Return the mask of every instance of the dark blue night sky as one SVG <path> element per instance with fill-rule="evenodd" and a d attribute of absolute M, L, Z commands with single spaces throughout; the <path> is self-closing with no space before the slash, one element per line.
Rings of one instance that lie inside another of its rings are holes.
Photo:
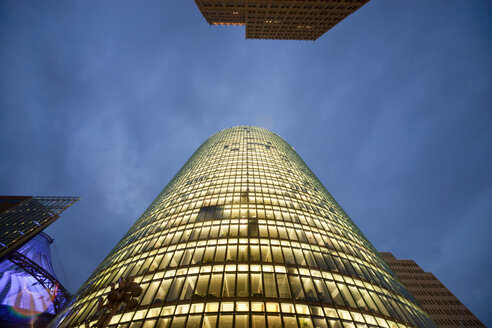
<path fill-rule="evenodd" d="M 257 125 L 273 130 L 290 143 L 379 251 L 392 251 L 397 257 L 414 259 L 424 270 L 433 272 L 485 325 L 492 326 L 491 302 L 492 162 L 492 3 L 486 0 L 373 0 L 315 42 L 246 40 L 243 27 L 211 27 L 205 22 L 193 0 L 115 1 L 0 1 L 0 195 L 66 195 L 83 197 L 46 231 L 55 239 L 53 255 L 59 278 L 74 293 L 206 137 L 232 125 Z"/>

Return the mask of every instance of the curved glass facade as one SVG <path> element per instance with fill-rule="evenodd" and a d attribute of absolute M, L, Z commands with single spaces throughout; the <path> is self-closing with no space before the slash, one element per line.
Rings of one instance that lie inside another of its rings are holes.
<path fill-rule="evenodd" d="M 258 127 L 242 126 L 224 130 L 212 136 L 200 147 L 116 246 L 83 286 L 69 305 L 52 323 L 53 327 L 84 327 L 84 321 L 95 322 L 101 314 L 97 309 L 98 299 L 110 291 L 110 285 L 117 282 L 120 277 L 134 277 L 144 290 L 136 309 L 118 312 L 111 319 L 110 328 L 187 327 L 300 327 L 436 327 L 404 288 L 373 247 L 288 143 L 272 132 Z"/>

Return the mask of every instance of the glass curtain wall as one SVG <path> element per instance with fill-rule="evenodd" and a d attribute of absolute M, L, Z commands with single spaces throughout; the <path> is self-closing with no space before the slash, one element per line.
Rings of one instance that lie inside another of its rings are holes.
<path fill-rule="evenodd" d="M 222 327 L 335 328 L 376 327 L 436 327 L 399 281 L 370 243 L 288 143 L 276 134 L 264 129 L 250 126 L 240 126 L 221 131 L 204 142 L 85 283 L 70 304 L 52 323 L 52 327 L 84 327 L 86 321 L 94 323 L 102 313 L 97 308 L 99 298 L 105 296 L 120 278 L 133 277 L 144 289 L 136 309 L 116 312 L 110 323 L 111 328 Z"/>

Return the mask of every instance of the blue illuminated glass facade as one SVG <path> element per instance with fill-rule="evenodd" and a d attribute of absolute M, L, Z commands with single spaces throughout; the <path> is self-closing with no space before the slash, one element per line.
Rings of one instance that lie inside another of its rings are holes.
<path fill-rule="evenodd" d="M 6 259 L 0 262 L 0 304 L 4 306 L 8 306 L 21 315 L 31 315 L 44 312 L 54 314 L 53 303 L 51 297 L 46 290 L 34 277 L 18 266 L 9 260 Z M 56 276 L 52 267 L 49 245 L 51 241 L 49 237 L 43 234 L 38 234 L 17 251 L 22 254 L 41 267 L 54 277 Z"/>

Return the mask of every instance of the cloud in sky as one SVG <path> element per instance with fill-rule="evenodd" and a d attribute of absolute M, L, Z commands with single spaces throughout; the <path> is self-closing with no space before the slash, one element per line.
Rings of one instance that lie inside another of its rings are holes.
<path fill-rule="evenodd" d="M 204 20 L 193 1 L 136 1 L 96 2 L 31 2 L 5 1 L 0 4 L 0 138 L 0 193 L 28 195 L 78 195 L 83 197 L 48 229 L 57 247 L 66 277 L 61 277 L 73 292 L 77 289 L 202 142 L 216 131 L 238 124 L 252 124 L 270 128 L 289 142 L 379 250 L 393 252 L 397 257 L 410 258 L 435 275 L 487 325 L 492 325 L 489 309 L 491 284 L 488 278 L 490 245 L 491 181 L 491 83 L 490 2 L 483 0 L 468 2 L 374 0 L 314 42 L 244 40 L 244 28 L 210 27 Z"/>

